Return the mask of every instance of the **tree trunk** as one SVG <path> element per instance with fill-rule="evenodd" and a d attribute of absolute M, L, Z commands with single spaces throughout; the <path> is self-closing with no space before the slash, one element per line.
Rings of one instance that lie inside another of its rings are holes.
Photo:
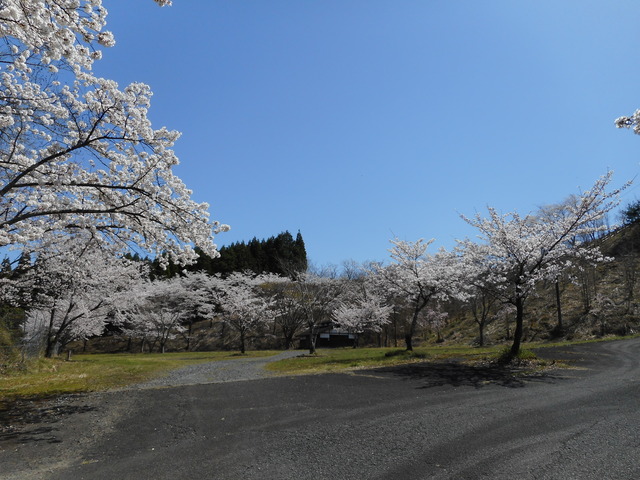
<path fill-rule="evenodd" d="M 563 326 L 563 322 L 561 304 L 560 288 L 559 283 L 557 280 L 555 283 L 556 302 L 557 306 L 557 317 L 558 321 L 557 326 L 558 333 L 562 332 Z"/>
<path fill-rule="evenodd" d="M 245 333 L 246 332 L 242 331 L 240 333 L 240 350 L 241 354 L 245 354 Z"/>
<path fill-rule="evenodd" d="M 294 333 L 293 331 L 289 332 L 290 331 L 284 332 L 283 330 L 285 345 L 285 349 L 288 350 L 292 348 L 293 346 L 293 339 Z"/>
<path fill-rule="evenodd" d="M 406 351 L 413 351 L 413 344 L 412 340 L 415 333 L 419 317 L 421 311 L 427 304 L 429 300 L 429 297 L 425 298 L 420 297 L 415 300 L 415 305 L 413 314 L 410 326 L 409 331 L 405 333 Z"/>
<path fill-rule="evenodd" d="M 190 321 L 188 325 L 188 329 L 186 347 L 186 351 L 189 352 L 191 348 L 191 340 L 192 332 L 193 322 Z"/>
<path fill-rule="evenodd" d="M 52 309 L 50 314 L 49 323 L 47 331 L 46 342 L 45 357 L 50 358 L 53 356 L 56 339 L 55 335 L 53 333 L 53 327 L 55 315 L 55 309 Z"/>
<path fill-rule="evenodd" d="M 524 304 L 524 301 L 521 297 L 516 297 L 515 305 L 516 307 L 516 327 L 515 327 L 513 343 L 508 356 L 512 359 L 518 356 L 520 350 L 523 333 Z"/>
<path fill-rule="evenodd" d="M 406 334 L 405 337 L 406 350 L 409 351 L 413 351 L 412 339 L 412 335 L 410 334 Z"/>
<path fill-rule="evenodd" d="M 484 346 L 484 322 L 476 322 L 478 323 L 479 333 L 479 345 L 480 347 Z"/>
<path fill-rule="evenodd" d="M 316 354 L 316 340 L 317 335 L 315 331 L 315 326 L 311 326 L 309 332 L 310 332 L 309 345 L 309 354 L 312 355 Z"/>
<path fill-rule="evenodd" d="M 54 356 L 55 352 L 55 342 L 53 338 L 49 337 L 48 336 L 45 352 L 45 356 L 46 358 L 50 358 Z"/>

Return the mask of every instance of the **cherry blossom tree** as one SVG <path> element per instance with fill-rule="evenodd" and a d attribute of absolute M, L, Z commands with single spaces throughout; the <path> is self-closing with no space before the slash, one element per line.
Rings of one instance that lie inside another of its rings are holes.
<path fill-rule="evenodd" d="M 472 218 L 462 217 L 480 231 L 480 242 L 460 241 L 459 245 L 463 260 L 459 270 L 464 271 L 468 282 L 480 288 L 489 288 L 502 302 L 512 304 L 515 308 L 515 325 L 514 339 L 509 355 L 514 358 L 519 352 L 523 335 L 525 302 L 538 284 L 545 280 L 555 281 L 561 273 L 577 264 L 576 260 L 592 263 L 603 261 L 604 257 L 594 245 L 586 242 L 580 242 L 579 238 L 589 238 L 594 228 L 598 228 L 598 220 L 618 204 L 618 195 L 621 189 L 606 191 L 613 175 L 609 173 L 597 181 L 591 189 L 578 196 L 576 201 L 569 204 L 556 214 L 551 210 L 541 217 L 533 215 L 521 216 L 515 212 L 502 215 L 492 208 L 488 209 L 489 216 L 485 218 L 478 214 Z"/>
<path fill-rule="evenodd" d="M 184 293 L 186 301 L 185 308 L 189 308 L 189 313 L 185 315 L 182 323 L 186 328 L 183 334 L 186 341 L 186 350 L 189 352 L 197 339 L 193 337 L 193 326 L 196 321 L 204 319 L 209 319 L 213 324 L 213 318 L 220 310 L 221 300 L 224 289 L 224 280 L 218 275 L 211 275 L 204 272 L 184 272 L 182 277 L 177 277 L 185 291 Z"/>
<path fill-rule="evenodd" d="M 423 315 L 426 325 L 436 332 L 437 338 L 436 342 L 440 343 L 444 341 L 441 334 L 442 328 L 446 327 L 448 316 L 448 312 L 444 311 L 440 305 L 437 304 L 433 307 L 429 307 L 424 311 Z"/>
<path fill-rule="evenodd" d="M 477 280 L 468 283 L 472 287 L 466 303 L 469 305 L 472 315 L 474 321 L 478 327 L 478 345 L 482 347 L 485 342 L 485 329 L 493 319 L 491 314 L 498 299 L 491 292 L 491 288 L 480 288 L 476 285 L 482 284 Z"/>
<path fill-rule="evenodd" d="M 334 319 L 341 327 L 346 329 L 351 333 L 355 335 L 354 348 L 358 345 L 359 336 L 366 331 L 380 332 L 383 326 L 390 322 L 390 316 L 393 308 L 385 303 L 383 295 L 375 289 L 375 285 L 370 281 L 366 281 L 349 280 L 352 282 L 351 287 L 347 293 L 343 295 L 341 300 L 334 310 L 332 315 Z"/>
<path fill-rule="evenodd" d="M 304 326 L 308 330 L 309 340 L 309 353 L 312 355 L 316 353 L 316 344 L 320 327 L 332 322 L 332 311 L 336 308 L 340 282 L 334 277 L 331 268 L 322 272 L 330 276 L 325 276 L 310 272 L 299 274 L 292 283 L 293 289 L 292 296 Z"/>
<path fill-rule="evenodd" d="M 33 267 L 15 278 L 2 280 L 2 300 L 22 305 L 26 309 L 25 339 L 42 339 L 46 357 L 54 355 L 70 341 L 89 338 L 103 333 L 105 326 L 115 311 L 119 294 L 130 289 L 143 275 L 139 265 L 116 256 L 87 239 L 66 236 L 54 242 L 47 242 L 48 251 L 39 255 Z"/>
<path fill-rule="evenodd" d="M 427 254 L 427 248 L 434 240 L 425 241 L 421 239 L 414 242 L 395 239 L 390 241 L 393 246 L 390 251 L 393 262 L 387 266 L 376 265 L 373 271 L 387 287 L 391 291 L 403 298 L 409 303 L 411 310 L 411 318 L 405 334 L 406 349 L 413 351 L 413 340 L 419 321 L 421 312 L 432 300 L 445 299 L 454 292 L 457 287 L 457 274 L 455 258 L 451 253 L 441 250 L 434 255 Z"/>
<path fill-rule="evenodd" d="M 170 259 L 182 264 L 196 260 L 193 244 L 212 257 L 218 255 L 211 235 L 229 228 L 209 219 L 208 204 L 194 202 L 188 189 L 172 170 L 179 162 L 172 148 L 180 134 L 165 128 L 153 129 L 147 116 L 152 92 L 146 84 L 134 83 L 122 89 L 112 80 L 97 77 L 91 73 L 92 64 L 101 58 L 101 48 L 115 45 L 113 35 L 105 29 L 107 12 L 99 0 L 2 0 L 0 4 L 0 195 L 0 247 L 11 246 L 36 251 L 43 249 L 39 242 L 45 233 L 87 231 L 105 243 L 126 250 L 134 243 L 155 255 L 165 251 Z M 171 4 L 166 0 L 155 0 L 160 5 Z"/>
<path fill-rule="evenodd" d="M 234 330 L 238 333 L 240 352 L 245 354 L 247 336 L 253 331 L 258 330 L 274 319 L 275 315 L 271 298 L 265 295 L 265 291 L 261 291 L 262 286 L 268 283 L 281 281 L 280 277 L 273 275 L 255 275 L 237 272 L 230 275 L 224 280 L 223 293 L 221 297 L 223 320 Z"/>
<path fill-rule="evenodd" d="M 298 300 L 298 289 L 294 281 L 282 281 L 268 285 L 275 312 L 275 322 L 276 326 L 281 332 L 283 337 L 285 350 L 291 349 L 294 345 L 294 338 L 304 326 L 304 315 Z"/>
<path fill-rule="evenodd" d="M 141 339 L 141 351 L 144 351 L 145 343 L 151 342 L 149 348 L 150 352 L 157 346 L 159 353 L 165 353 L 168 342 L 186 330 L 183 323 L 192 313 L 195 308 L 190 290 L 186 290 L 180 276 L 169 279 L 141 282 L 135 285 L 122 301 L 120 310 L 122 330 L 129 336 Z"/>
<path fill-rule="evenodd" d="M 622 116 L 617 118 L 614 123 L 617 128 L 623 128 L 632 129 L 634 133 L 640 135 L 640 109 L 637 109 L 632 115 L 628 116 Z"/>

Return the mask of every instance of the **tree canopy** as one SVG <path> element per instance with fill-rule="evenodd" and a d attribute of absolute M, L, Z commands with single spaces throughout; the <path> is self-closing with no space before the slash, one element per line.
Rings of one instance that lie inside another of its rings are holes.
<path fill-rule="evenodd" d="M 229 228 L 209 219 L 208 204 L 193 202 L 190 191 L 172 171 L 179 161 L 172 148 L 180 133 L 164 128 L 154 129 L 147 115 L 152 94 L 149 86 L 137 82 L 122 88 L 112 80 L 95 76 L 91 66 L 101 58 L 101 48 L 115 45 L 113 34 L 105 29 L 107 12 L 100 0 L 5 0 L 0 3 L 0 89 L 0 247 L 8 246 L 37 251 L 46 248 L 41 244 L 50 235 L 88 231 L 91 237 L 126 252 L 133 243 L 154 254 L 164 253 L 179 264 L 195 261 L 194 244 L 213 258 L 217 255 L 212 234 Z M 160 5 L 171 4 L 166 0 L 155 0 Z"/>

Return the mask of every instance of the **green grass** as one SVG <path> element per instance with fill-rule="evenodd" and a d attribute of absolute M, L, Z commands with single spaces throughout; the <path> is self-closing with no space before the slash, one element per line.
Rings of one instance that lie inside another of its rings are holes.
<path fill-rule="evenodd" d="M 43 398 L 63 394 L 105 390 L 143 381 L 159 376 L 173 369 L 197 363 L 238 358 L 240 354 L 232 352 L 183 352 L 181 353 L 149 354 L 108 354 L 74 355 L 71 361 L 66 361 L 63 357 L 50 359 L 39 359 L 28 362 L 23 370 L 0 376 L 0 407 L 14 400 L 24 398 Z M 279 352 L 273 351 L 253 351 L 247 353 L 244 357 L 270 356 Z"/>
<path fill-rule="evenodd" d="M 478 347 L 459 345 L 442 345 L 414 348 L 413 353 L 401 348 L 359 348 L 319 349 L 316 355 L 304 355 L 267 364 L 266 369 L 283 375 L 292 374 L 308 374 L 346 371 L 359 368 L 370 368 L 403 364 L 424 361 L 445 361 L 449 359 L 455 359 L 468 363 L 484 361 L 498 361 L 510 348 L 510 344 L 504 344 L 485 347 Z M 632 338 L 636 336 L 617 337 L 613 336 L 601 339 L 552 342 L 548 343 L 536 342 L 522 344 L 521 352 L 516 359 L 522 361 L 537 362 L 537 358 L 533 349 L 599 342 Z M 547 362 L 539 361 L 539 366 L 544 366 Z"/>
<path fill-rule="evenodd" d="M 398 348 L 361 348 L 319 349 L 316 355 L 306 355 L 278 361 L 269 364 L 265 367 L 271 371 L 283 374 L 298 374 L 335 372 L 359 368 L 369 368 L 402 364 L 424 361 L 433 361 L 457 358 L 469 361 L 478 360 L 498 356 L 503 347 L 497 346 L 480 348 L 467 346 L 436 346 L 432 347 L 420 347 L 411 352 Z"/>

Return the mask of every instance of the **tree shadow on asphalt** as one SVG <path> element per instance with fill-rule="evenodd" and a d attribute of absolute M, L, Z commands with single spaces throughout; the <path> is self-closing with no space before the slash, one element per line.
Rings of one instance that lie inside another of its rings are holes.
<path fill-rule="evenodd" d="M 54 404 L 40 400 L 31 401 L 27 400 L 18 400 L 11 403 L 4 408 L 0 409 L 0 450 L 8 444 L 43 443 L 60 443 L 55 434 L 56 429 L 53 425 L 65 417 L 75 414 L 93 411 L 96 407 L 81 405 L 77 406 Z"/>
<path fill-rule="evenodd" d="M 469 365 L 452 361 L 450 362 L 426 362 L 378 368 L 371 372 L 388 374 L 421 383 L 418 388 L 424 389 L 447 385 L 458 387 L 466 387 L 481 388 L 488 385 L 495 385 L 510 388 L 521 388 L 532 382 L 551 382 L 558 378 L 550 373 L 520 366 L 495 364 Z"/>

